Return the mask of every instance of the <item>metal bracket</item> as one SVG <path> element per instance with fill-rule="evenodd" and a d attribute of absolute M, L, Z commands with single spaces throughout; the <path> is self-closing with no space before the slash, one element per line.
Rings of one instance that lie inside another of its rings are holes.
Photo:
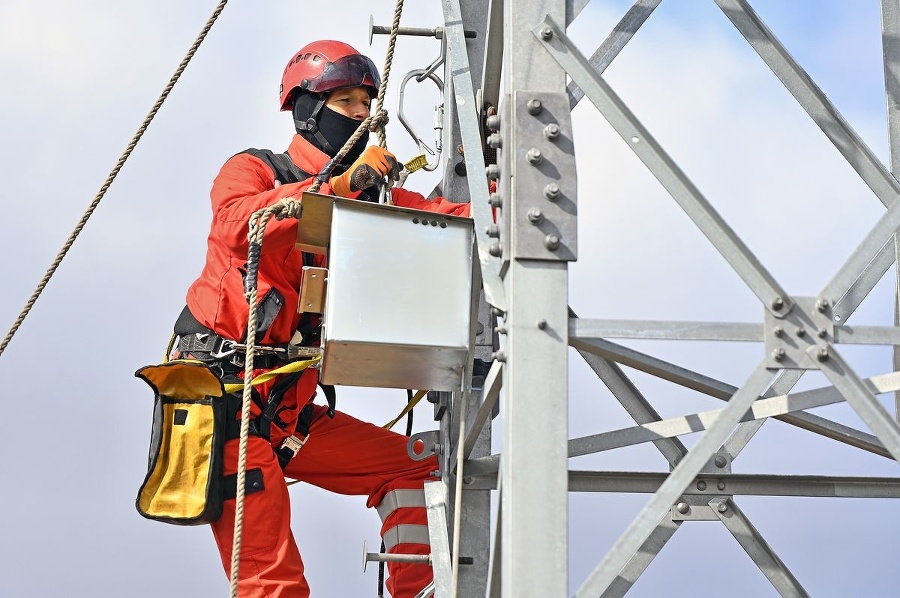
<path fill-rule="evenodd" d="M 821 358 L 828 358 L 830 344 L 834 339 L 834 326 L 830 301 L 824 298 L 796 297 L 794 308 L 788 313 L 780 317 L 774 316 L 769 310 L 765 310 L 765 335 L 766 367 L 772 369 L 818 369 L 819 365 L 814 357 L 807 352 L 811 347 L 819 347 L 813 353 Z"/>
<path fill-rule="evenodd" d="M 516 91 L 513 96 L 516 134 L 514 147 L 507 147 L 506 151 L 515 153 L 512 157 L 513 178 L 515 190 L 511 197 L 515 203 L 512 237 L 514 250 L 510 258 L 574 261 L 577 257 L 577 180 L 570 108 L 567 93 Z"/>
<path fill-rule="evenodd" d="M 417 461 L 425 460 L 434 454 L 439 454 L 441 449 L 440 440 L 440 431 L 430 431 L 420 432 L 412 435 L 407 442 L 407 453 L 410 459 Z M 424 448 L 420 452 L 415 450 L 416 446 L 419 442 L 423 443 Z"/>

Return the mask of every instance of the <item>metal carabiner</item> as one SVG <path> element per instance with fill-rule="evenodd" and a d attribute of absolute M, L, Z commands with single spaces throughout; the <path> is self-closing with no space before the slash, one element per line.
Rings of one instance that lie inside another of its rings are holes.
<path fill-rule="evenodd" d="M 409 72 L 399 86 L 397 115 L 401 123 L 416 143 L 420 152 L 433 156 L 434 160 L 421 168 L 430 172 L 435 170 L 439 166 L 442 150 L 442 137 L 444 113 L 443 98 L 443 82 L 438 76 L 434 74 L 434 70 L 443 62 L 443 54 L 434 64 L 426 69 L 416 69 Z M 410 79 L 415 78 L 418 83 L 430 78 L 438 88 L 441 98 L 441 103 L 435 106 L 434 127 L 436 134 L 434 151 L 418 136 L 404 115 L 403 108 L 405 88 Z"/>

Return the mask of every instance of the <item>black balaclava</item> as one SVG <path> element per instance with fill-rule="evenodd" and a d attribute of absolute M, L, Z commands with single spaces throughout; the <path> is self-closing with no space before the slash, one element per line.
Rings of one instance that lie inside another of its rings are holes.
<path fill-rule="evenodd" d="M 297 89 L 293 106 L 293 117 L 298 134 L 330 157 L 334 157 L 359 127 L 361 121 L 358 121 L 325 107 L 326 94 L 318 94 Z M 367 129 L 350 149 L 340 163 L 345 166 L 352 164 L 363 152 L 368 142 L 369 132 Z"/>

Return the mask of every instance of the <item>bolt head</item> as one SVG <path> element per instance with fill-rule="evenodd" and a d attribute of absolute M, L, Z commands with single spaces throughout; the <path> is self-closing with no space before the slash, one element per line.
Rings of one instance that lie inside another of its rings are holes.
<path fill-rule="evenodd" d="M 689 505 L 685 502 L 679 502 L 676 506 L 677 511 L 682 514 L 686 514 L 688 513 L 690 509 Z"/>
<path fill-rule="evenodd" d="M 696 486 L 698 490 L 702 491 L 706 490 L 707 486 L 706 482 L 701 480 L 697 482 Z"/>
<path fill-rule="evenodd" d="M 544 216 L 541 210 L 537 208 L 532 208 L 528 210 L 527 216 L 528 220 L 533 224 L 538 224 L 544 220 Z"/>
<path fill-rule="evenodd" d="M 502 247 L 499 242 L 491 243 L 488 249 L 490 254 L 495 257 L 500 257 L 502 254 Z"/>
<path fill-rule="evenodd" d="M 557 183 L 548 183 L 544 188 L 544 194 L 546 198 L 550 201 L 556 201 L 561 194 L 561 189 Z"/>
<path fill-rule="evenodd" d="M 773 334 L 777 337 L 781 337 L 784 333 L 784 328 L 780 326 L 777 326 L 773 328 Z"/>
<path fill-rule="evenodd" d="M 776 310 L 779 310 L 783 308 L 784 304 L 783 298 L 777 297 L 771 301 L 771 307 Z"/>
<path fill-rule="evenodd" d="M 538 320 L 536 324 L 537 328 L 542 330 L 546 328 L 547 326 L 547 320 L 542 318 Z"/>
<path fill-rule="evenodd" d="M 498 224 L 492 224 L 486 227 L 486 231 L 487 236 L 492 237 L 499 237 L 500 232 Z"/>
<path fill-rule="evenodd" d="M 501 196 L 497 193 L 493 193 L 489 195 L 489 200 L 488 202 L 491 207 L 497 208 L 502 207 L 503 200 Z"/>
<path fill-rule="evenodd" d="M 560 127 L 555 123 L 550 123 L 543 128 L 543 133 L 546 138 L 550 140 L 556 139 L 560 134 Z"/>
<path fill-rule="evenodd" d="M 719 468 L 724 468 L 727 464 L 727 459 L 723 456 L 719 456 L 715 457 L 714 462 L 715 466 Z"/>
<path fill-rule="evenodd" d="M 496 149 L 500 148 L 502 144 L 501 140 L 501 136 L 497 133 L 492 133 L 494 134 L 489 135 L 486 141 L 487 146 L 491 148 Z"/>
<path fill-rule="evenodd" d="M 726 512 L 728 508 L 727 503 L 723 502 L 719 502 L 717 506 L 717 510 L 722 513 Z"/>
<path fill-rule="evenodd" d="M 557 235 L 551 234 L 545 237 L 544 242 L 545 247 L 550 251 L 554 251 L 558 249 L 561 243 L 560 239 Z"/>
<path fill-rule="evenodd" d="M 553 30 L 548 26 L 544 26 L 540 31 L 540 35 L 542 39 L 547 40 L 551 39 L 553 36 Z"/>
<path fill-rule="evenodd" d="M 485 123 L 488 128 L 493 131 L 499 131 L 500 125 L 500 116 L 495 114 L 496 115 L 491 115 L 486 118 Z"/>
<path fill-rule="evenodd" d="M 817 350 L 816 356 L 819 361 L 825 361 L 829 359 L 829 352 L 826 347 L 822 347 Z"/>
<path fill-rule="evenodd" d="M 500 173 L 500 167 L 496 164 L 492 164 L 486 167 L 486 174 L 489 179 L 494 180 L 499 179 Z"/>
<path fill-rule="evenodd" d="M 542 152 L 536 148 L 532 148 L 527 151 L 526 158 L 530 164 L 535 165 L 539 164 L 543 161 L 543 157 Z"/>
<path fill-rule="evenodd" d="M 537 99 L 531 99 L 526 102 L 526 107 L 528 111 L 531 115 L 535 115 L 539 114 L 542 110 L 543 106 L 541 101 Z"/>

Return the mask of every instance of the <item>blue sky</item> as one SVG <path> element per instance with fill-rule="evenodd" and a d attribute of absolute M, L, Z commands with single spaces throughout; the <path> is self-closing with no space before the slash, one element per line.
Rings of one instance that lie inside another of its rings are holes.
<path fill-rule="evenodd" d="M 388 25 L 394 2 L 342 2 L 340 11 L 282 0 L 229 4 L 0 361 L 9 409 L 0 444 L 0 596 L 225 596 L 228 589 L 210 533 L 204 528 L 175 528 L 140 519 L 132 505 L 146 462 L 152 396 L 132 372 L 161 358 L 186 289 L 203 263 L 210 183 L 224 159 L 248 147 L 285 148 L 293 131 L 288 115 L 277 112 L 277 84 L 290 53 L 313 38 L 343 38 L 383 65 L 385 39 L 368 46 L 367 19 Z M 712 2 L 664 2 L 606 73 L 606 79 L 788 291 L 814 297 L 884 211 L 882 206 Z M 0 156 L 6 224 L 0 247 L 5 257 L 0 312 L 10 326 L 217 2 L 91 2 L 0 0 Z M 579 258 L 571 267 L 570 304 L 583 317 L 758 322 L 763 314 L 757 300 L 585 99 L 575 112 L 575 139 L 579 164 Z M 900 579 L 891 557 L 900 528 L 897 502 L 881 500 L 741 498 L 739 504 L 813 596 L 893 596 Z M 888 159 L 878 1 L 755 0 L 752 5 L 880 158 Z M 337 497 L 300 484 L 293 488 L 295 529 L 316 595 L 374 595 L 375 570 L 361 571 L 362 542 L 377 546 L 378 520 L 359 497 Z M 766 596 L 775 594 L 754 565 L 719 524 L 686 523 L 628 596 L 699 596 Z M 897 476 L 896 463 L 833 444 L 777 422 L 769 422 L 734 464 L 737 472 Z M 570 588 L 574 591 L 650 497 L 572 494 L 571 499 Z M 739 386 L 763 355 L 756 344 L 643 343 L 635 347 Z M 570 377 L 570 435 L 574 437 L 633 424 L 574 353 Z M 588 56 L 632 3 L 594 0 L 569 31 Z M 345 388 L 340 394 L 340 408 L 376 423 L 390 420 L 405 402 L 405 392 Z M 634 380 L 666 417 L 720 406 L 717 402 L 637 374 Z M 651 446 L 573 460 L 572 468 L 661 470 L 665 464 Z M 396 109 L 396 86 L 409 69 L 425 67 L 438 53 L 437 41 L 414 38 L 399 41 L 387 107 Z M 892 284 L 884 280 L 854 318 L 853 323 L 890 325 Z M 867 376 L 891 371 L 889 351 L 846 350 L 859 374 Z M 409 113 L 430 141 L 431 109 L 437 100 L 430 88 L 410 93 Z M 406 2 L 403 25 L 440 26 L 440 2 Z M 413 156 L 414 146 L 394 117 L 388 129 L 388 147 L 405 160 Z M 858 425 L 855 414 L 838 405 L 816 413 Z M 435 180 L 423 174 L 411 177 L 407 187 L 428 193 Z M 417 429 L 432 429 L 428 407 L 417 412 Z M 822 376 L 808 375 L 807 388 L 823 384 Z"/>

